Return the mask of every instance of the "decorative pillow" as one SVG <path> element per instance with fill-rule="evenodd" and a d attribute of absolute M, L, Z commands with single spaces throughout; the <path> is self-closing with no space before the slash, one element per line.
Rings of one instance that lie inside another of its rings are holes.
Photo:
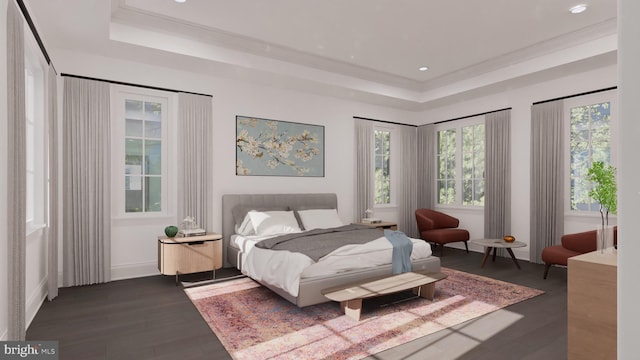
<path fill-rule="evenodd" d="M 242 223 L 238 224 L 235 225 L 235 233 L 241 235 L 247 236 L 251 235 L 255 235 L 255 230 L 251 221 L 251 218 L 248 213 L 247 213 Z"/>
<path fill-rule="evenodd" d="M 289 233 L 300 232 L 301 230 L 295 217 L 293 211 L 269 211 L 263 212 L 253 211 L 249 211 L 248 215 L 251 219 L 256 235 L 264 236 L 265 235 L 272 235 Z"/>
<path fill-rule="evenodd" d="M 252 222 L 251 224 L 251 219 L 248 215 L 248 211 L 285 211 L 290 210 L 288 206 L 257 207 L 241 205 L 236 205 L 232 210 L 232 215 L 234 219 L 235 226 L 235 230 L 236 234 L 243 235 L 255 235 L 255 231 Z"/>
<path fill-rule="evenodd" d="M 299 215 L 300 210 L 301 211 L 309 210 L 328 209 L 335 209 L 335 203 L 334 205 L 326 204 L 318 204 L 320 205 L 315 205 L 311 206 L 307 205 L 294 205 L 290 207 L 290 210 L 294 210 L 295 212 L 296 219 L 298 220 L 299 227 L 303 230 L 309 230 L 311 229 L 306 229 Z"/>
<path fill-rule="evenodd" d="M 315 209 L 311 210 L 304 210 L 296 211 L 303 225 L 305 230 L 309 230 L 321 228 L 322 229 L 337 227 L 343 226 L 344 224 L 339 217 L 336 209 Z"/>

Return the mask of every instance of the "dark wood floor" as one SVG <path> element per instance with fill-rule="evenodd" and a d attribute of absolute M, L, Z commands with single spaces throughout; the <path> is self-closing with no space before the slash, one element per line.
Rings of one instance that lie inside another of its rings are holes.
<path fill-rule="evenodd" d="M 144 278 L 117 281 L 99 285 L 60 289 L 59 297 L 43 305 L 27 331 L 27 340 L 58 340 L 60 349 L 60 359 L 232 359 L 220 343 L 179 286 L 175 286 L 172 277 L 153 276 Z M 566 268 L 552 268 L 548 280 L 542 280 L 543 266 L 520 261 L 523 270 L 518 270 L 509 258 L 498 258 L 495 263 L 488 262 L 483 270 L 480 266 L 482 255 L 447 248 L 441 260 L 443 266 L 486 276 L 543 290 L 545 294 L 468 322 L 378 354 L 369 359 L 546 359 L 566 359 L 567 326 L 566 317 Z M 234 270 L 218 270 L 218 277 L 238 275 Z"/>

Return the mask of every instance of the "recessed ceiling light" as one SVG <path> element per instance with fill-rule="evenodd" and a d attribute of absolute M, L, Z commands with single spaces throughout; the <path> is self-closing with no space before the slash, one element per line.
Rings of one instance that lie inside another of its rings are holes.
<path fill-rule="evenodd" d="M 427 66 L 423 66 L 418 69 L 420 71 L 427 71 L 429 68 Z"/>
<path fill-rule="evenodd" d="M 577 5 L 570 8 L 569 11 L 573 14 L 578 14 L 583 12 L 587 9 L 587 5 L 585 4 L 579 4 L 581 5 Z"/>
<path fill-rule="evenodd" d="M 175 2 L 180 3 L 184 3 L 187 1 L 185 0 L 175 0 Z"/>

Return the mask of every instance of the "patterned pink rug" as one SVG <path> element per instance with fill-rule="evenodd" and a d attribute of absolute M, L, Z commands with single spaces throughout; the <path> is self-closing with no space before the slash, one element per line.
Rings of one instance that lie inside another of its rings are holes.
<path fill-rule="evenodd" d="M 357 322 L 341 313 L 339 303 L 334 302 L 299 308 L 251 280 L 246 278 L 184 290 L 219 339 L 234 359 L 359 359 L 382 351 L 530 298 L 540 295 L 542 291 L 442 267 L 442 272 L 447 274 L 448 278 L 437 283 L 434 302 L 420 298 L 381 307 L 367 307 L 367 302 L 375 302 L 375 299 L 365 300 L 361 320 Z"/>

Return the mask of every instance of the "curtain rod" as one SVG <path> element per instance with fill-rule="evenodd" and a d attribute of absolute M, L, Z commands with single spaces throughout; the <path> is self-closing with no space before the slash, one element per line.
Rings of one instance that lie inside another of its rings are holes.
<path fill-rule="evenodd" d="M 138 84 L 124 82 L 105 79 L 96 78 L 76 75 L 64 73 L 62 73 L 61 76 L 65 77 L 70 77 L 88 80 L 106 82 L 114 84 L 145 88 L 148 89 L 165 91 L 186 93 L 189 94 L 213 97 L 212 95 L 185 91 L 165 88 L 158 87 Z"/>
<path fill-rule="evenodd" d="M 358 119 L 362 120 L 373 121 L 383 123 L 398 125 L 409 126 L 413 127 L 417 127 L 417 125 L 408 124 L 396 122 L 387 121 L 383 120 L 379 120 L 370 118 L 361 117 L 357 116 L 353 116 L 354 119 Z"/>
<path fill-rule="evenodd" d="M 48 54 L 40 36 L 30 15 L 23 0 L 16 0 L 19 7 L 33 35 L 47 63 L 53 67 L 55 73 L 57 74 L 57 72 L 52 64 L 51 59 Z"/>
<path fill-rule="evenodd" d="M 440 121 L 433 123 L 434 124 L 439 124 L 453 121 L 465 119 L 489 114 L 493 113 L 512 109 L 512 107 L 507 107 L 509 108 L 506 108 L 479 113 L 471 115 L 464 116 L 456 118 Z M 424 124 L 427 125 L 429 124 Z"/>
<path fill-rule="evenodd" d="M 611 87 L 605 88 L 586 92 L 570 95 L 556 98 L 552 99 L 535 102 L 531 105 L 536 105 L 554 101 L 566 99 L 581 96 L 612 90 L 617 89 L 617 86 L 613 86 Z"/>

